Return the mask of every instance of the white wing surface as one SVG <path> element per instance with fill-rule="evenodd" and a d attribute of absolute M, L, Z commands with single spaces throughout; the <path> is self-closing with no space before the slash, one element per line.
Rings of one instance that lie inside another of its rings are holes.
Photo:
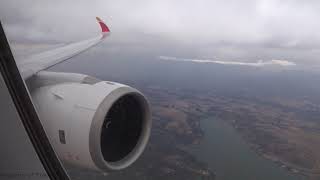
<path fill-rule="evenodd" d="M 31 77 L 37 73 L 41 71 L 49 68 L 68 59 L 69 59 L 76 55 L 81 53 L 94 46 L 101 42 L 106 37 L 110 34 L 110 31 L 106 24 L 99 18 L 97 16 L 97 20 L 100 25 L 101 29 L 101 33 L 99 36 L 86 40 L 69 44 L 65 46 L 33 55 L 26 59 L 20 64 L 18 64 L 22 76 L 25 80 Z"/>

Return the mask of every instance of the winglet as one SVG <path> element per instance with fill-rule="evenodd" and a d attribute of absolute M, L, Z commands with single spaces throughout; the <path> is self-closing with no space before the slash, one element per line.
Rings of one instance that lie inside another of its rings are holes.
<path fill-rule="evenodd" d="M 96 19 L 98 22 L 101 28 L 101 30 L 103 34 L 111 32 L 110 31 L 110 30 L 106 24 L 98 17 L 96 17 Z"/>

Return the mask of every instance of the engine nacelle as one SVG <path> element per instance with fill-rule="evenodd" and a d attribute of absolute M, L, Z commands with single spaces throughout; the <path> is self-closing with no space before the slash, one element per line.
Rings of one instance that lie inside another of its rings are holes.
<path fill-rule="evenodd" d="M 90 83 L 68 81 L 61 83 L 42 83 L 44 86 L 33 88 L 31 95 L 37 111 L 42 122 L 49 139 L 60 159 L 67 163 L 86 168 L 105 171 L 122 169 L 133 163 L 142 153 L 147 143 L 149 137 L 151 128 L 151 114 L 148 103 L 145 97 L 137 90 L 125 85 L 117 83 L 104 81 L 97 81 L 96 79 Z M 62 75 L 59 73 L 52 73 L 48 72 L 37 78 L 36 82 L 43 81 L 43 77 L 50 80 L 51 75 Z"/>

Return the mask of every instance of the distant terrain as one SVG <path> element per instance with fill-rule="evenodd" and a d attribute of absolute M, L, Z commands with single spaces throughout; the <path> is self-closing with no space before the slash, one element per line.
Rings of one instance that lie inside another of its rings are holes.
<path fill-rule="evenodd" d="M 196 143 L 201 140 L 202 133 L 199 127 L 199 118 L 209 116 L 214 116 L 231 124 L 248 143 L 255 152 L 266 158 L 278 163 L 280 168 L 285 168 L 294 173 L 299 173 L 314 178 L 320 177 L 320 123 L 317 118 L 320 117 L 320 106 L 310 101 L 306 98 L 289 99 L 278 97 L 271 97 L 267 99 L 256 97 L 240 96 L 226 96 L 212 92 L 204 94 L 195 91 L 177 90 L 170 90 L 157 87 L 148 87 L 145 91 L 153 103 L 155 117 L 165 117 L 162 121 L 155 118 L 155 123 L 159 123 L 161 128 L 168 132 L 175 134 L 180 143 Z"/>

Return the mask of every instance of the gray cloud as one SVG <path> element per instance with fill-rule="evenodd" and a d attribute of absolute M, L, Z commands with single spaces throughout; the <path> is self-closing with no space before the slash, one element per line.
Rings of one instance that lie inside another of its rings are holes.
<path fill-rule="evenodd" d="M 121 47 L 128 45 L 138 47 L 143 50 L 178 56 L 190 55 L 196 57 L 210 58 L 215 57 L 226 59 L 230 58 L 245 59 L 267 59 L 271 57 L 278 59 L 291 59 L 301 61 L 310 61 L 317 63 L 320 52 L 320 20 L 320 2 L 313 0 L 309 1 L 289 0 L 278 1 L 274 0 L 245 0 L 241 1 L 235 0 L 163 0 L 159 1 L 153 0 L 138 0 L 134 1 L 124 0 L 93 0 L 89 1 L 81 0 L 76 1 L 66 0 L 49 1 L 45 0 L 32 0 L 28 1 L 10 0 L 3 0 L 0 4 L 0 15 L 9 36 L 13 41 L 66 42 L 77 40 L 99 33 L 94 17 L 99 16 L 103 18 L 110 27 L 113 34 L 108 40 L 108 44 Z M 162 53 L 162 49 L 169 52 Z M 155 50 L 149 47 L 161 49 Z"/>

